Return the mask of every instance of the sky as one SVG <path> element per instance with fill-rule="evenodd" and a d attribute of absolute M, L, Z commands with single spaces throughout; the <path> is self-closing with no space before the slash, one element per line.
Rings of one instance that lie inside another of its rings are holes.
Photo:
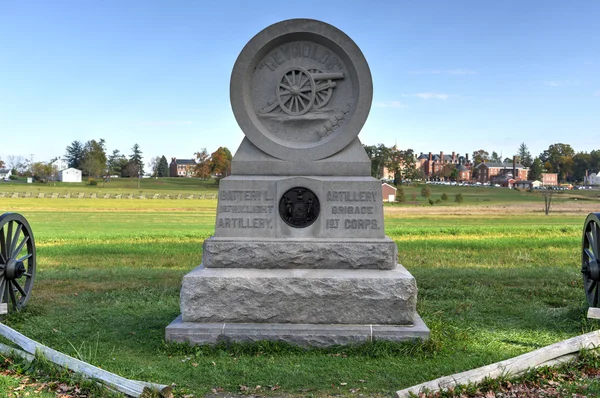
<path fill-rule="evenodd" d="M 292 18 L 313 18 L 340 28 L 359 45 L 369 64 L 373 78 L 374 94 L 370 115 L 358 138 L 366 145 L 382 144 L 427 153 L 469 153 L 481 149 L 511 157 L 523 141 L 535 157 L 554 143 L 568 143 L 577 151 L 600 149 L 600 0 L 465 1 L 461 0 L 378 1 L 344 0 L 284 2 L 264 1 L 156 1 L 148 0 L 60 1 L 0 0 L 0 160 L 15 155 L 42 162 L 64 155 L 71 142 L 105 139 L 109 155 L 115 148 L 128 156 L 137 142 L 147 163 L 154 156 L 190 158 L 204 147 L 211 152 L 224 145 L 234 153 L 244 136 L 231 111 L 229 88 L 231 70 L 243 46 L 257 33 L 273 23 Z"/>

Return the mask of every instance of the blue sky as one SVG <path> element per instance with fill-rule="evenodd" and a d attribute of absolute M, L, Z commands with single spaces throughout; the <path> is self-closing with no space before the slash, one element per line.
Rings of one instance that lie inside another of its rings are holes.
<path fill-rule="evenodd" d="M 223 145 L 235 152 L 243 136 L 232 114 L 229 98 L 229 79 L 234 62 L 246 42 L 268 25 L 289 18 L 315 18 L 342 29 L 361 47 L 373 74 L 374 98 L 370 116 L 359 137 L 366 144 L 384 143 L 421 152 L 470 153 L 481 148 L 512 156 L 523 141 L 536 156 L 554 142 L 570 143 L 576 151 L 600 150 L 600 1 L 426 1 L 300 1 L 295 3 L 260 1 L 59 1 L 0 0 L 0 159 L 16 154 L 37 161 L 64 155 L 66 146 L 75 140 L 105 139 L 109 153 L 115 148 L 128 155 L 135 143 L 139 144 L 147 162 L 153 156 L 188 158 L 205 146 L 210 152 Z"/>

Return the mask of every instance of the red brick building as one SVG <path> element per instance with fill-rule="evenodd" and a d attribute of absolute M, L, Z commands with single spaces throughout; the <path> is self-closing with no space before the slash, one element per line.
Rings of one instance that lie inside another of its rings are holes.
<path fill-rule="evenodd" d="M 556 173 L 541 173 L 542 179 L 542 185 L 547 186 L 558 186 L 558 174 Z"/>
<path fill-rule="evenodd" d="M 169 177 L 191 177 L 195 174 L 196 161 L 193 159 L 181 159 L 173 158 L 169 166 Z"/>
<path fill-rule="evenodd" d="M 527 180 L 528 169 L 521 164 L 516 162 L 516 156 L 511 163 L 500 163 L 484 162 L 476 166 L 477 172 L 477 181 L 483 184 L 496 183 L 503 185 L 508 181 L 509 187 L 511 184 L 510 179 L 513 183 L 516 181 Z"/>
<path fill-rule="evenodd" d="M 463 157 L 454 152 L 450 156 L 441 151 L 439 155 L 429 152 L 427 156 L 422 152 L 417 158 L 417 165 L 421 168 L 426 179 L 444 179 L 444 168 L 449 165 L 458 169 L 460 168 L 459 173 L 459 181 L 468 181 L 471 177 L 471 165 L 467 154 Z"/>

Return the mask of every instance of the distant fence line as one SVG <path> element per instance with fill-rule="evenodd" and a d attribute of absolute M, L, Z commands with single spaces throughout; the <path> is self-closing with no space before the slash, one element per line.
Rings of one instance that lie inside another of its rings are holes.
<path fill-rule="evenodd" d="M 90 193 L 51 193 L 15 192 L 0 192 L 0 198 L 51 198 L 55 199 L 64 198 L 87 199 L 190 199 L 217 199 L 218 195 L 216 193 L 212 194 L 145 194 L 123 193 L 108 193 L 104 194 Z"/>

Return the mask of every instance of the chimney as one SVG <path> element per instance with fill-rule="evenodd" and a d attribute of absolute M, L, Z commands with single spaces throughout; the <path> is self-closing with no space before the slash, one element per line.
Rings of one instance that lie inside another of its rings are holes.
<path fill-rule="evenodd" d="M 456 154 L 453 150 L 452 155 L 452 163 L 456 163 Z"/>
<path fill-rule="evenodd" d="M 440 163 L 443 164 L 444 164 L 444 155 L 442 151 L 440 151 Z"/>
<path fill-rule="evenodd" d="M 432 154 L 433 153 L 429 152 L 428 157 L 428 161 L 431 162 L 432 162 Z"/>

